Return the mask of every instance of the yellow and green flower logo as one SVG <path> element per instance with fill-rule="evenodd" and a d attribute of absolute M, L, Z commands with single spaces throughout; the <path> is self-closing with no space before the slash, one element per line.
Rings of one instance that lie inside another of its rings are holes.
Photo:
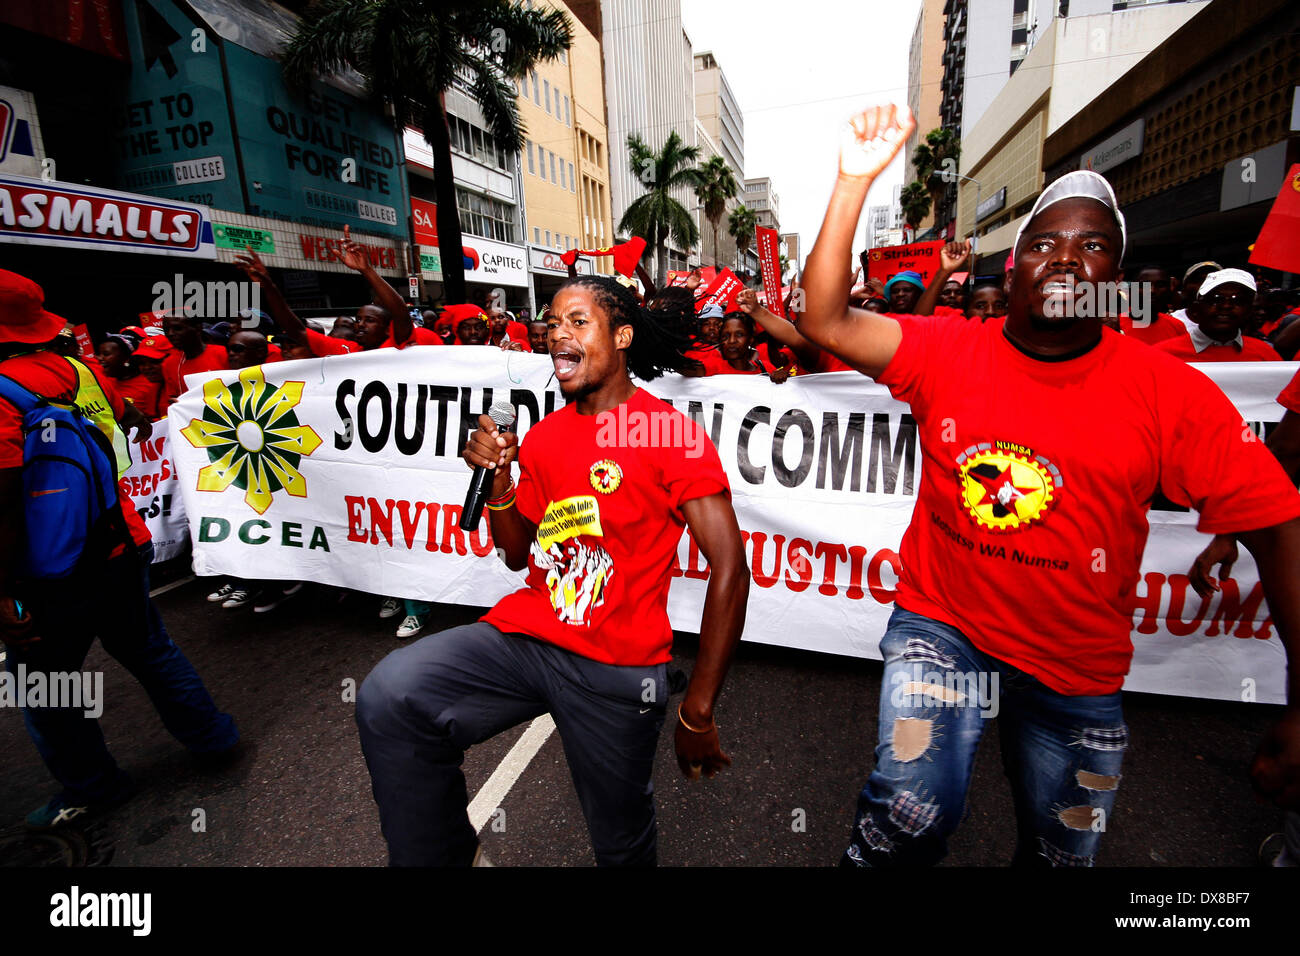
<path fill-rule="evenodd" d="M 204 384 L 204 410 L 202 418 L 195 418 L 181 432 L 194 447 L 206 449 L 211 463 L 199 471 L 197 490 L 220 493 L 232 485 L 245 491 L 245 502 L 260 515 L 270 507 L 275 492 L 282 490 L 295 497 L 307 497 L 306 480 L 297 469 L 302 457 L 311 455 L 323 441 L 310 427 L 300 424 L 293 409 L 301 400 L 304 382 L 286 382 L 274 389 L 266 383 L 261 365 L 241 370 L 237 382 L 228 386 L 217 379 Z"/>

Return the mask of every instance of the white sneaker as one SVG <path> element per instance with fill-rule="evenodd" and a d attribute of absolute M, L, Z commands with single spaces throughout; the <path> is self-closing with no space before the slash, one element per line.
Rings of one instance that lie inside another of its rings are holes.
<path fill-rule="evenodd" d="M 230 594 L 228 598 L 222 603 L 221 607 L 225 609 L 230 609 L 242 607 L 249 602 L 251 596 L 249 591 L 244 589 L 235 588 Z"/>
<path fill-rule="evenodd" d="M 414 636 L 422 630 L 424 623 L 420 618 L 414 615 L 407 615 L 396 631 L 396 637 L 400 639 L 406 639 Z"/>
<path fill-rule="evenodd" d="M 231 596 L 236 589 L 235 585 L 231 582 L 227 581 L 221 585 L 218 590 L 207 595 L 207 601 L 211 603 L 218 603 L 223 602 Z"/>
<path fill-rule="evenodd" d="M 386 598 L 381 605 L 379 613 L 380 619 L 389 619 L 394 617 L 401 613 L 404 607 L 404 601 L 394 598 Z"/>

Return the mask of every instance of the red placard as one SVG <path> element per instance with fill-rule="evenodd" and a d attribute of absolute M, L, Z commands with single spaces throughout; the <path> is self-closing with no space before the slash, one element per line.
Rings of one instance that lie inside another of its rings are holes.
<path fill-rule="evenodd" d="M 702 295 L 697 295 L 696 304 L 697 312 L 710 305 L 721 305 L 726 313 L 735 309 L 735 298 L 744 287 L 743 283 L 728 269 L 723 269 L 718 271 L 713 281 L 706 286 L 702 286 Z"/>
<path fill-rule="evenodd" d="M 1282 186 L 1257 239 L 1248 261 L 1253 264 L 1289 272 L 1300 272 L 1300 163 L 1293 165 L 1284 178 Z"/>
<path fill-rule="evenodd" d="M 940 264 L 939 253 L 945 244 L 943 240 L 931 241 L 900 246 L 884 247 L 870 250 L 867 255 L 868 267 L 867 279 L 878 279 L 883 282 L 900 271 L 913 270 L 919 273 L 927 285 Z"/>
<path fill-rule="evenodd" d="M 781 294 L 781 274 L 778 249 L 779 237 L 776 230 L 759 226 L 757 230 L 757 249 L 764 290 L 769 303 L 768 310 L 785 319 L 784 303 Z"/>
<path fill-rule="evenodd" d="M 436 218 L 436 204 L 425 200 L 412 197 L 411 201 L 416 243 L 420 245 L 439 247 Z"/>
<path fill-rule="evenodd" d="M 87 359 L 93 359 L 95 356 L 95 350 L 92 338 L 85 324 L 74 324 L 73 329 L 74 335 L 80 348 L 82 358 Z"/>

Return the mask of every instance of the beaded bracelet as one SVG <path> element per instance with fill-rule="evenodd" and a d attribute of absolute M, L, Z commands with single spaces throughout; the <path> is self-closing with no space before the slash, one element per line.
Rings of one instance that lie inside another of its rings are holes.
<path fill-rule="evenodd" d="M 498 502 L 487 502 L 486 507 L 492 511 L 505 511 L 515 506 L 515 496 L 512 491 L 504 501 Z"/>

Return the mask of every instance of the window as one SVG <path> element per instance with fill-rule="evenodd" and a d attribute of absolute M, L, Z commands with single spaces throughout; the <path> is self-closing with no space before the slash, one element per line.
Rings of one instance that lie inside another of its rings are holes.
<path fill-rule="evenodd" d="M 532 81 L 533 97 L 536 105 L 541 106 L 541 101 L 539 91 L 539 87 L 537 75 L 536 75 L 535 70 L 532 74 Z"/>
<path fill-rule="evenodd" d="M 529 173 L 535 175 L 536 173 L 534 162 L 533 144 L 531 141 L 527 141 L 527 153 Z"/>
<path fill-rule="evenodd" d="M 549 82 L 543 79 L 544 100 L 545 109 L 549 115 L 551 112 L 551 95 Z"/>
<path fill-rule="evenodd" d="M 556 158 L 554 153 L 548 150 L 550 165 L 550 180 L 553 184 L 557 182 L 556 173 Z"/>
<path fill-rule="evenodd" d="M 514 207 L 500 202 L 495 199 L 457 188 L 457 203 L 462 230 L 469 234 L 505 242 L 515 242 L 516 238 L 514 219 L 515 212 Z"/>
<path fill-rule="evenodd" d="M 570 117 L 570 109 L 569 98 L 567 95 L 563 97 L 564 111 L 564 119 L 566 126 L 571 126 Z"/>
<path fill-rule="evenodd" d="M 571 247 L 570 238 L 567 234 L 564 238 L 564 242 L 565 250 L 569 251 Z"/>
<path fill-rule="evenodd" d="M 546 241 L 546 245 L 550 247 L 551 241 L 551 234 L 549 230 L 545 231 Z"/>
<path fill-rule="evenodd" d="M 569 187 L 571 192 L 576 192 L 573 163 L 568 163 L 569 179 Z"/>
<path fill-rule="evenodd" d="M 541 240 L 540 231 L 539 227 L 534 227 L 533 232 L 534 240 L 534 244 L 539 245 L 541 244 Z"/>
<path fill-rule="evenodd" d="M 561 188 L 566 188 L 565 165 L 564 161 L 561 161 L 559 165 L 560 183 Z"/>

